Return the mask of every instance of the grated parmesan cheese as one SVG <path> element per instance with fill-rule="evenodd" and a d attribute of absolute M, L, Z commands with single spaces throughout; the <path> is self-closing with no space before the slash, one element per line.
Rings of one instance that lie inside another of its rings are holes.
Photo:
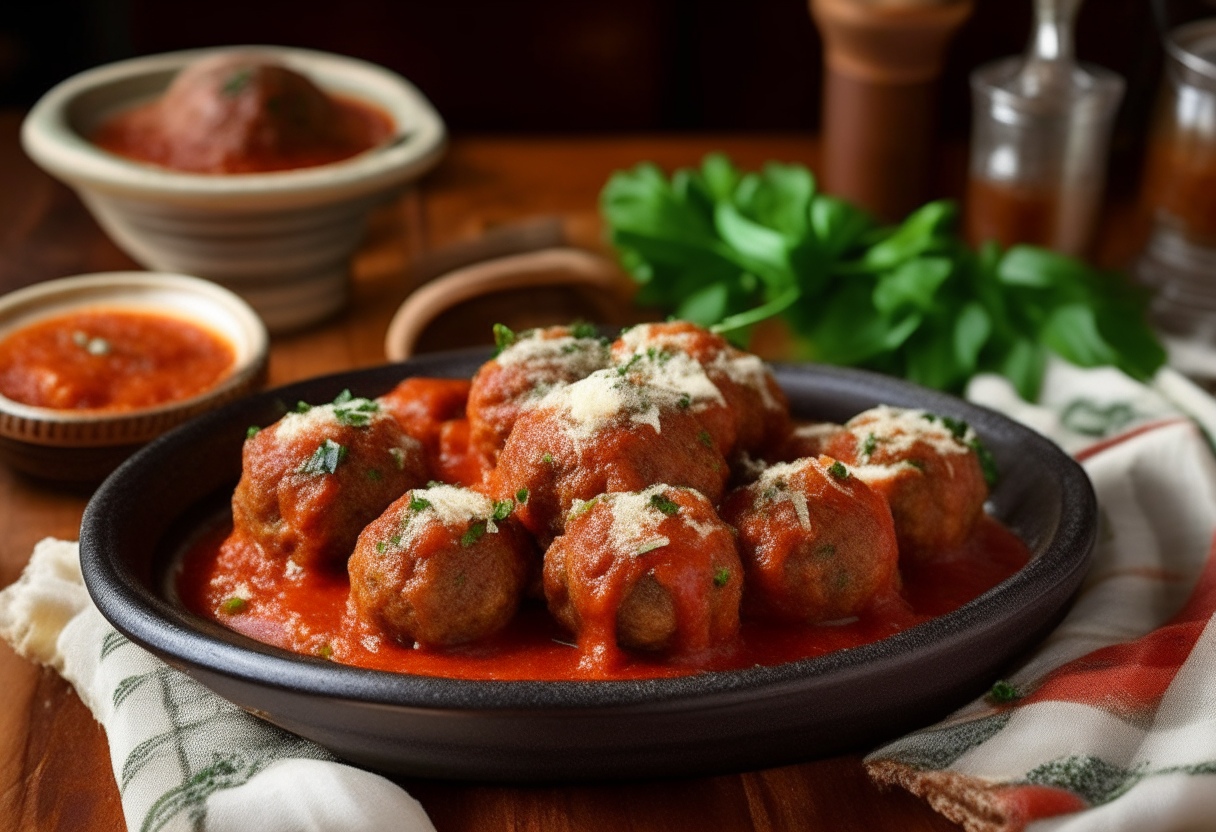
<path fill-rule="evenodd" d="M 551 369 L 568 378 L 582 378 L 609 365 L 609 351 L 607 346 L 597 338 L 575 338 L 571 336 L 563 336 L 555 338 L 541 338 L 541 331 L 537 331 L 520 339 L 499 354 L 495 359 L 500 366 L 528 365 L 529 369 Z"/>
<path fill-rule="evenodd" d="M 275 438 L 281 443 L 291 443 L 307 437 L 316 430 L 324 430 L 339 424 L 336 418 L 333 404 L 315 406 L 303 413 L 293 412 L 286 414 L 273 426 L 275 430 Z"/>
<path fill-rule="evenodd" d="M 638 378 L 645 384 L 670 391 L 679 397 L 688 396 L 688 406 L 694 412 L 700 412 L 711 406 L 724 406 L 726 402 L 721 392 L 708 376 L 700 363 L 684 352 L 674 352 L 652 347 L 634 353 L 620 364 L 628 369 L 628 375 Z"/>
<path fill-rule="evenodd" d="M 800 525 L 807 531 L 811 530 L 808 503 L 805 494 L 789 485 L 789 477 L 816 463 L 809 459 L 803 459 L 790 463 L 778 463 L 771 466 L 762 473 L 756 483 L 749 487 L 760 494 L 760 500 L 767 500 L 773 503 L 790 502 L 793 506 Z M 825 480 L 843 491 L 843 487 L 833 481 L 830 475 Z"/>
<path fill-rule="evenodd" d="M 423 524 L 417 520 L 424 518 L 433 518 L 450 530 L 462 531 L 473 523 L 484 521 L 486 533 L 496 533 L 498 529 L 492 518 L 494 507 L 493 501 L 483 494 L 463 487 L 448 485 L 436 485 L 423 489 L 415 489 L 408 493 L 409 500 L 398 514 L 399 532 L 397 536 L 390 539 L 386 547 L 396 551 L 411 548 Z M 410 508 L 410 502 L 424 501 L 429 504 L 419 510 Z"/>
<path fill-rule="evenodd" d="M 614 369 L 600 370 L 577 382 L 551 391 L 538 406 L 555 409 L 563 418 L 563 428 L 577 449 L 603 428 L 623 421 L 650 425 L 657 433 L 661 433 L 660 415 L 662 410 L 671 410 L 678 406 L 678 396 L 670 390 L 637 383 Z"/>
<path fill-rule="evenodd" d="M 781 405 L 772 394 L 768 385 L 770 374 L 766 364 L 757 356 L 731 349 L 720 352 L 707 367 L 720 372 L 737 385 L 755 390 L 759 395 L 764 408 L 768 410 L 782 410 Z"/>
<path fill-rule="evenodd" d="M 682 510 L 668 516 L 651 503 L 654 496 L 676 491 L 698 494 L 690 489 L 657 484 L 639 492 L 617 492 L 600 495 L 594 502 L 602 502 L 609 506 L 612 517 L 607 542 L 613 553 L 622 556 L 637 556 L 671 544 L 671 538 L 658 532 L 660 524 L 669 520 L 678 522 L 704 538 L 717 528 L 713 523 L 694 520 L 687 511 Z M 588 504 L 582 503 L 575 506 L 574 513 Z"/>
<path fill-rule="evenodd" d="M 858 440 L 859 447 L 863 447 L 868 435 L 873 434 L 884 450 L 896 454 L 909 452 L 917 442 L 926 444 L 942 456 L 971 453 L 968 443 L 975 441 L 976 434 L 969 426 L 961 437 L 956 438 L 952 430 L 939 418 L 933 417 L 924 410 L 899 408 L 881 405 L 854 416 L 845 426 Z"/>

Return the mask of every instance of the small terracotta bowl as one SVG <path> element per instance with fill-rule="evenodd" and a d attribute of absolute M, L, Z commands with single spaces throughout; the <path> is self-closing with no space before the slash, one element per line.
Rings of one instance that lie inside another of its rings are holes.
<path fill-rule="evenodd" d="M 63 81 L 38 100 L 22 126 L 22 144 L 36 164 L 73 188 L 115 243 L 145 267 L 158 271 L 193 274 L 220 283 L 247 299 L 275 333 L 301 328 L 337 312 L 347 300 L 349 262 L 363 235 L 369 210 L 393 197 L 437 162 L 446 144 L 445 124 L 424 96 L 404 78 L 383 67 L 336 54 L 274 46 L 235 46 L 193 50 L 142 57 L 94 68 Z M 275 61 L 309 77 L 323 90 L 371 104 L 386 113 L 394 123 L 394 137 L 380 146 L 344 160 L 319 166 L 264 173 L 204 174 L 177 171 L 128 159 L 103 150 L 88 140 L 98 126 L 116 114 L 160 96 L 180 69 L 219 53 L 247 54 Z"/>
<path fill-rule="evenodd" d="M 15 331 L 45 319 L 90 309 L 161 313 L 193 322 L 222 337 L 235 351 L 234 363 L 226 376 L 215 386 L 194 397 L 136 410 L 112 412 L 59 410 L 19 403 L 0 394 L 0 459 L 14 468 L 43 480 L 84 485 L 100 482 L 128 456 L 151 439 L 197 415 L 252 392 L 265 379 L 269 341 L 266 328 L 254 310 L 235 294 L 210 282 L 183 275 L 143 272 L 113 272 L 71 277 L 37 284 L 0 297 L 0 341 Z"/>

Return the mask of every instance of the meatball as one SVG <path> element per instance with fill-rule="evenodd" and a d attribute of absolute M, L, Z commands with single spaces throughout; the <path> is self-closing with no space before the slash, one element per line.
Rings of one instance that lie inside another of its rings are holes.
<path fill-rule="evenodd" d="M 545 555 L 544 588 L 550 611 L 558 622 L 577 635 L 587 663 L 596 666 L 619 660 L 618 647 L 691 658 L 732 638 L 738 630 L 743 574 L 732 530 L 719 519 L 710 502 L 696 491 L 659 484 L 637 492 L 604 494 L 586 502 L 575 503 L 564 534 L 555 539 Z"/>
<path fill-rule="evenodd" d="M 891 506 L 902 557 L 910 562 L 923 561 L 962 544 L 982 513 L 988 491 L 975 434 L 965 423 L 916 410 L 880 406 L 859 414 L 845 424 L 845 430 L 827 441 L 824 452 L 854 467 L 855 475 L 885 496 Z"/>
<path fill-rule="evenodd" d="M 428 476 L 421 444 L 401 431 L 396 421 L 372 401 L 343 394 L 332 404 L 313 407 L 303 406 L 245 440 L 242 457 L 242 475 L 232 498 L 234 531 L 252 541 L 266 556 L 287 558 L 302 567 L 343 568 L 363 527 L 408 489 L 425 483 Z"/>
<path fill-rule="evenodd" d="M 511 502 L 497 502 L 471 489 L 442 485 L 407 492 L 362 532 L 348 565 L 351 587 L 351 601 L 356 615 L 398 642 L 436 647 L 452 646 L 481 639 L 502 629 L 514 616 L 537 558 L 531 538 L 510 515 Z"/>
<path fill-rule="evenodd" d="M 734 414 L 736 441 L 734 450 L 753 456 L 761 456 L 783 442 L 790 429 L 788 403 L 784 393 L 761 359 L 732 347 L 723 337 L 688 322 L 675 322 L 644 324 L 628 329 L 612 346 L 613 359 L 619 363 L 628 363 L 636 354 L 648 355 L 650 351 L 686 354 L 701 365 L 710 379 L 720 390 L 728 407 Z"/>
<path fill-rule="evenodd" d="M 535 408 L 522 413 L 499 457 L 498 466 L 492 477 L 492 492 L 501 499 L 514 498 L 518 501 L 517 516 L 544 546 L 563 531 L 566 515 L 576 500 L 587 500 L 606 492 L 640 490 L 660 482 L 695 488 L 715 503 L 722 495 L 728 472 L 725 460 L 711 436 L 671 391 L 639 384 L 616 369 L 607 369 L 552 392 Z"/>
<path fill-rule="evenodd" d="M 336 103 L 307 78 L 281 65 L 252 55 L 239 53 L 213 56 L 190 65 L 173 80 L 161 100 L 141 112 L 138 126 L 157 145 L 154 152 L 158 162 L 175 169 L 207 173 L 238 173 L 268 169 L 299 167 L 355 154 L 388 136 L 369 136 L 367 122 Z"/>
<path fill-rule="evenodd" d="M 539 403 L 545 394 L 556 388 L 575 382 L 609 365 L 609 355 L 606 343 L 597 336 L 594 327 L 583 325 L 572 327 L 558 326 L 534 330 L 518 335 L 509 334 L 503 339 L 510 342 L 495 358 L 482 366 L 474 377 L 468 403 L 471 448 L 493 464 L 519 416 Z M 497 333 L 510 332 L 504 328 Z"/>
<path fill-rule="evenodd" d="M 739 549 L 745 571 L 746 587 L 743 605 L 746 615 L 811 623 L 851 617 L 863 611 L 873 600 L 898 588 L 898 551 L 891 513 L 884 499 L 836 459 L 822 457 L 772 465 L 755 483 L 730 494 L 721 506 L 722 519 L 737 529 Z"/>

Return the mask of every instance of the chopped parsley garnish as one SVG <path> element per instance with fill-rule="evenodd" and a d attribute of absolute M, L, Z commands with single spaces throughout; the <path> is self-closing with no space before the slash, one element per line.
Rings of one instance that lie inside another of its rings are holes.
<path fill-rule="evenodd" d="M 389 542 L 394 546 L 400 546 L 402 538 L 400 534 L 396 534 L 391 537 Z"/>
<path fill-rule="evenodd" d="M 473 545 L 482 538 L 486 531 L 486 521 L 480 521 L 470 526 L 462 537 L 460 542 L 463 547 L 469 547 Z"/>
<path fill-rule="evenodd" d="M 234 96 L 242 92 L 249 84 L 252 78 L 252 70 L 247 67 L 238 70 L 230 76 L 224 83 L 221 88 L 221 93 L 226 96 Z"/>
<path fill-rule="evenodd" d="M 701 444 L 708 448 L 713 448 L 713 443 L 712 438 L 708 431 L 703 430 L 698 433 L 697 438 Z"/>
<path fill-rule="evenodd" d="M 434 488 L 444 486 L 445 484 L 444 482 L 436 480 L 430 480 L 427 484 L 427 488 Z"/>
<path fill-rule="evenodd" d="M 955 439 L 961 440 L 967 433 L 969 426 L 966 421 L 948 416 L 941 416 L 941 420 L 944 426 L 950 430 Z"/>
<path fill-rule="evenodd" d="M 375 546 L 377 552 L 383 554 L 387 548 L 387 544 L 383 541 L 378 541 Z"/>
<path fill-rule="evenodd" d="M 976 454 L 982 470 L 985 480 L 989 487 L 994 486 L 999 478 L 999 474 L 996 462 L 994 457 L 990 451 L 977 437 L 968 444 Z"/>
<path fill-rule="evenodd" d="M 645 544 L 639 548 L 638 553 L 639 555 L 647 553 L 663 547 L 669 544 L 661 540 L 656 540 Z"/>
<path fill-rule="evenodd" d="M 514 508 L 514 502 L 509 498 L 501 501 L 494 501 L 491 519 L 495 521 L 501 521 L 506 519 L 510 514 Z"/>
<path fill-rule="evenodd" d="M 379 405 L 374 401 L 364 398 L 354 398 L 349 389 L 344 389 L 333 401 L 335 419 L 341 424 L 356 427 L 366 427 L 369 423 L 371 414 L 379 411 Z"/>
<path fill-rule="evenodd" d="M 411 495 L 409 506 L 410 511 L 421 512 L 427 508 L 431 507 L 431 503 L 427 500 L 413 495 Z"/>
<path fill-rule="evenodd" d="M 399 471 L 404 469 L 405 452 L 402 449 L 394 447 L 389 449 L 389 453 L 393 460 L 395 466 Z"/>
<path fill-rule="evenodd" d="M 832 465 L 828 467 L 828 473 L 838 479 L 847 479 L 849 476 L 849 470 L 839 461 L 834 461 Z"/>
<path fill-rule="evenodd" d="M 252 425 L 247 428 L 246 433 L 246 439 L 251 439 L 257 435 L 260 432 L 261 428 L 255 425 Z"/>
<path fill-rule="evenodd" d="M 578 517 L 590 510 L 600 499 L 598 496 L 586 501 L 577 501 L 569 513 L 569 517 Z"/>
<path fill-rule="evenodd" d="M 367 479 L 374 482 L 382 481 L 382 476 L 380 472 L 376 469 L 368 469 L 366 473 Z"/>
<path fill-rule="evenodd" d="M 650 505 L 665 515 L 670 517 L 675 515 L 679 510 L 679 505 L 662 494 L 653 494 L 650 500 Z"/>
<path fill-rule="evenodd" d="M 554 460 L 550 452 L 545 452 L 540 460 L 546 464 L 553 464 Z"/>
<path fill-rule="evenodd" d="M 335 473 L 338 466 L 348 454 L 347 448 L 327 438 L 299 468 L 299 473 L 311 475 L 331 474 Z"/>
<path fill-rule="evenodd" d="M 713 583 L 715 587 L 720 588 L 724 586 L 730 581 L 731 573 L 729 569 L 725 567 L 719 567 L 715 573 L 713 579 Z"/>
<path fill-rule="evenodd" d="M 871 456 L 876 448 L 877 440 L 875 434 L 871 433 L 867 435 L 862 448 L 862 454 L 867 457 Z"/>
<path fill-rule="evenodd" d="M 678 401 L 677 404 L 680 409 L 688 409 L 691 405 L 691 397 L 687 394 L 683 394 Z"/>
<path fill-rule="evenodd" d="M 502 324 L 495 323 L 492 328 L 496 347 L 495 356 L 512 346 L 516 342 L 517 338 L 516 334 L 508 327 Z"/>
<path fill-rule="evenodd" d="M 819 558 L 830 558 L 836 553 L 836 547 L 832 544 L 823 544 L 815 549 L 815 556 Z"/>
<path fill-rule="evenodd" d="M 307 413 L 312 409 L 312 405 L 309 404 L 303 401 L 298 401 L 295 408 L 295 413 Z"/>
<path fill-rule="evenodd" d="M 327 642 L 321 645 L 317 650 L 317 654 L 320 658 L 328 660 L 332 658 L 333 654 L 332 646 Z"/>
<path fill-rule="evenodd" d="M 234 596 L 225 600 L 220 606 L 221 611 L 227 614 L 232 615 L 239 614 L 245 611 L 248 605 L 246 600 L 238 596 Z"/>
<path fill-rule="evenodd" d="M 571 325 L 570 330 L 571 336 L 577 339 L 589 339 L 598 337 L 598 331 L 594 325 L 584 322 L 578 322 Z"/>
<path fill-rule="evenodd" d="M 993 684 L 988 696 L 991 701 L 998 704 L 1007 704 L 1021 698 L 1021 694 L 1015 686 L 1005 680 L 1000 680 Z"/>
<path fill-rule="evenodd" d="M 925 472 L 925 466 L 923 462 L 919 460 L 906 460 L 904 463 L 920 471 Z"/>
<path fill-rule="evenodd" d="M 632 368 L 643 357 L 641 353 L 635 353 L 626 363 L 618 368 L 618 375 L 625 376 Z"/>
<path fill-rule="evenodd" d="M 523 487 L 517 491 L 515 496 L 517 503 L 523 505 L 527 503 L 529 495 L 529 488 Z"/>

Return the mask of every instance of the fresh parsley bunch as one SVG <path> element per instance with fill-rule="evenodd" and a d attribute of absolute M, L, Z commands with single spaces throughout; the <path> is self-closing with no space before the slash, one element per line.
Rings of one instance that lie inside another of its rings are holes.
<path fill-rule="evenodd" d="M 993 371 L 1010 378 L 1024 398 L 1035 399 L 1049 351 L 1081 366 L 1112 365 L 1145 380 L 1165 361 L 1164 350 L 1145 321 L 1143 295 L 1117 274 L 1095 270 L 1081 261 L 1024 244 L 1002 251 L 993 243 L 973 252 L 954 232 L 955 206 L 948 200 L 928 203 L 895 227 L 882 227 L 862 209 L 818 191 L 812 173 L 804 167 L 770 162 L 759 172 L 741 173 L 724 154 L 707 155 L 700 169 L 679 169 L 668 179 L 658 167 L 647 163 L 612 175 L 601 194 L 601 210 L 623 264 L 640 286 L 636 302 L 664 308 L 676 317 L 709 326 L 743 344 L 755 323 L 780 313 L 796 340 L 795 358 L 876 369 L 940 389 L 959 390 L 976 372 Z"/>

